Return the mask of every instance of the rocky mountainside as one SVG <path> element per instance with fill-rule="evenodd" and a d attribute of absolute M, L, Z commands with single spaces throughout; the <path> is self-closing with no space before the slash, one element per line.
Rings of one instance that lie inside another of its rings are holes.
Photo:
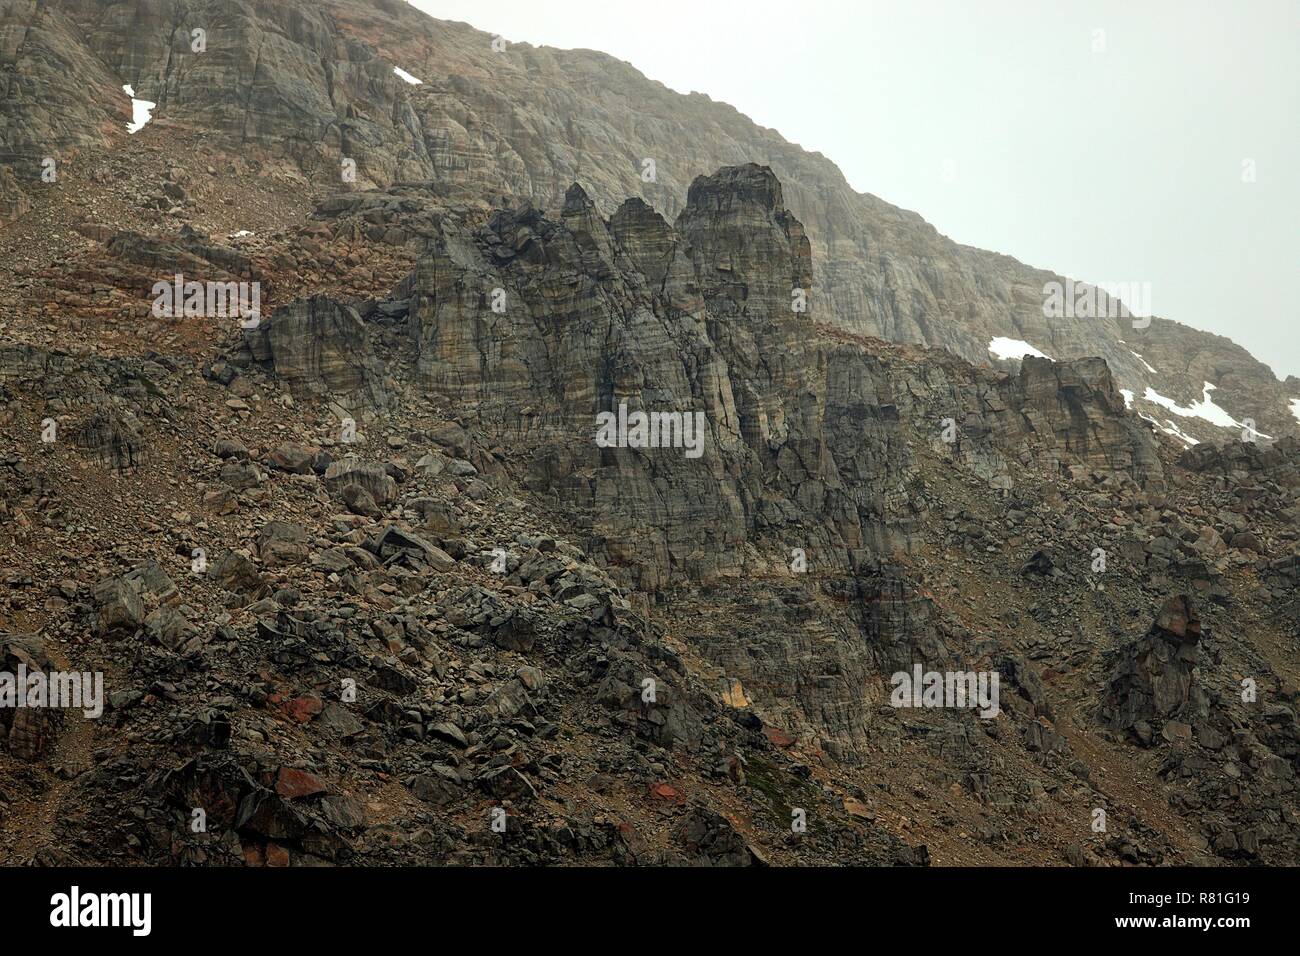
<path fill-rule="evenodd" d="M 132 108 L 123 86 L 156 106 L 153 117 L 216 137 L 226 150 L 253 151 L 290 162 L 319 185 L 339 184 L 341 162 L 351 160 L 358 186 L 422 180 L 474 203 L 502 195 L 529 199 L 540 208 L 558 209 L 569 186 L 578 181 L 604 215 L 637 194 L 670 219 L 683 210 L 692 179 L 726 165 L 754 162 L 771 167 L 783 184 L 790 209 L 805 225 L 819 269 L 814 295 L 827 322 L 857 334 L 948 349 L 976 364 L 1000 362 L 988 347 L 996 337 L 1024 341 L 1055 360 L 1102 356 L 1137 408 L 1184 442 L 1223 438 L 1217 427 L 1233 420 L 1272 439 L 1300 432 L 1289 402 L 1300 397 L 1300 381 L 1279 382 L 1268 367 L 1229 340 L 1169 321 L 1116 315 L 1103 291 L 1089 318 L 1046 318 L 1044 285 L 1068 280 L 1004 256 L 952 243 L 915 215 L 851 189 L 831 160 L 805 151 L 705 95 L 678 95 L 607 55 L 502 43 L 463 24 L 434 21 L 400 0 L 326 0 L 315 4 L 229 0 L 13 1 L 0 12 L 0 67 L 9 82 L 0 135 L 0 164 L 12 166 L 20 180 L 38 181 L 42 160 L 118 140 Z M 1222 415 L 1202 410 L 1208 382 Z M 1125 284 L 1137 277 L 1086 277 Z"/>
<path fill-rule="evenodd" d="M 104 710 L 0 707 L 0 861 L 15 863 L 354 864 L 1293 864 L 1300 844 L 1300 603 L 1300 455 L 1279 382 L 1232 344 L 1156 319 L 1134 356 L 1132 321 L 1049 324 L 1042 317 L 1042 275 L 1008 259 L 949 244 L 918 218 L 851 191 L 833 167 L 704 97 L 675 95 L 604 55 L 509 46 L 393 2 L 67 2 L 0 9 L 6 216 L 0 252 L 13 267 L 0 286 L 0 670 L 101 672 Z M 913 670 L 997 678 L 984 709 L 896 694 Z M 1129 398 L 1151 379 L 1142 362 L 1178 371 L 1156 388 L 1185 407 L 1212 400 L 1274 440 Z M 992 367 L 986 345 L 995 335 L 1027 339 L 1052 356 Z M 150 121 L 129 135 L 133 97 L 153 104 Z M 256 309 L 213 310 L 213 288 Z M 203 284 L 188 315 L 184 281 Z"/>

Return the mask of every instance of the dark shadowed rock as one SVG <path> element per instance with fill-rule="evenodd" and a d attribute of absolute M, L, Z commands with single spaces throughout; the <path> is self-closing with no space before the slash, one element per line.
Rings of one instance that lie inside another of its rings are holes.
<path fill-rule="evenodd" d="M 1143 636 L 1120 650 L 1101 708 L 1102 720 L 1116 729 L 1131 729 L 1140 721 L 1158 725 L 1163 721 L 1176 716 L 1203 716 L 1206 705 L 1203 695 L 1194 683 L 1201 629 L 1201 622 L 1190 597 L 1177 595 L 1166 600 L 1150 630 Z"/>

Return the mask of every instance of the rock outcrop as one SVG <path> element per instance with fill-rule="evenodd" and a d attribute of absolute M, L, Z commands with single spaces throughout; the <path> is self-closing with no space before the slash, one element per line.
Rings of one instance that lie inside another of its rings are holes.
<path fill-rule="evenodd" d="M 421 259 L 409 283 L 418 372 L 429 387 L 455 403 L 495 440 L 529 454 L 529 481 L 586 519 L 594 550 L 636 569 L 645 585 L 658 586 L 676 567 L 703 581 L 755 566 L 748 547 L 761 538 L 796 533 L 831 566 L 850 570 L 865 552 L 905 551 L 920 509 L 905 492 L 913 458 L 904 436 L 919 428 L 942 449 L 945 415 L 955 422 L 951 453 L 972 463 L 997 487 L 1011 487 L 1007 460 L 1029 446 L 1035 463 L 1048 473 L 1101 474 L 1132 484 L 1158 483 L 1162 472 L 1151 433 L 1127 415 L 1104 362 L 1026 363 L 1018 376 L 986 374 L 961 363 L 928 369 L 871 354 L 859 345 L 817 344 L 810 294 L 815 284 L 808 242 L 800 224 L 782 205 L 782 187 L 770 169 L 749 164 L 697 179 L 675 228 L 634 198 L 605 222 L 580 186 L 569 191 L 561 220 L 550 220 L 531 207 L 495 214 L 484 229 L 466 234 L 447 224 L 432 254 Z M 600 413 L 631 415 L 643 412 L 699 421 L 698 447 L 603 447 L 595 440 Z"/>
<path fill-rule="evenodd" d="M 1202 623 L 1191 599 L 1184 594 L 1167 600 L 1147 633 L 1122 650 L 1104 699 L 1101 712 L 1103 720 L 1117 729 L 1132 730 L 1149 742 L 1153 730 L 1158 732 L 1165 721 L 1180 716 L 1187 724 L 1192 716 L 1205 717 L 1206 701 L 1195 680 Z"/>
<path fill-rule="evenodd" d="M 286 304 L 254 327 L 245 331 L 245 341 L 254 361 L 268 363 L 292 389 L 331 398 L 347 410 L 370 410 L 384 406 L 388 401 L 383 382 L 384 369 L 370 346 L 366 328 L 355 308 L 323 296 Z"/>

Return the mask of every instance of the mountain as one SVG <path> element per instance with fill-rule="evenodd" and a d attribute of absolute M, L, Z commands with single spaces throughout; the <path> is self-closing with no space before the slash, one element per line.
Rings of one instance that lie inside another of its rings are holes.
<path fill-rule="evenodd" d="M 1102 356 L 1137 408 L 1168 434 L 1193 440 L 1222 439 L 1215 422 L 1235 421 L 1273 439 L 1299 432 L 1290 403 L 1300 392 L 1229 340 L 1160 318 L 1106 317 L 1119 311 L 1103 292 L 1091 318 L 1046 319 L 1047 284 L 1067 285 L 1065 277 L 949 241 L 918 216 L 851 189 L 830 159 L 803 150 L 706 95 L 680 96 L 607 55 L 501 43 L 465 25 L 432 20 L 399 0 L 371 4 L 333 0 L 315 5 L 236 2 L 10 4 L 0 26 L 10 38 L 0 65 L 11 78 L 0 156 L 22 178 L 35 179 L 41 158 L 120 138 L 131 109 L 122 85 L 156 105 L 156 118 L 202 132 L 229 147 L 289 159 L 318 185 L 338 184 L 341 159 L 355 160 L 357 185 L 389 186 L 400 180 L 430 181 L 471 202 L 504 195 L 528 198 L 542 208 L 557 209 L 571 183 L 579 181 L 606 215 L 628 196 L 639 195 L 670 218 L 681 212 L 691 180 L 725 165 L 752 162 L 770 166 L 783 184 L 790 210 L 805 224 L 820 271 L 814 294 L 827 321 L 858 334 L 948 349 L 974 363 L 999 362 L 988 347 L 998 337 L 1027 343 L 1054 359 Z M 1222 413 L 1205 409 L 1207 382 Z M 203 31 L 202 53 L 195 53 L 195 30 Z M 395 67 L 421 83 L 414 85 L 395 74 Z"/>
<path fill-rule="evenodd" d="M 0 301 L 0 650 L 3 668 L 102 674 L 105 710 L 0 707 L 0 859 L 6 862 L 212 864 L 1295 864 L 1299 821 L 1300 449 L 1281 383 L 1241 348 L 1166 320 L 1046 320 L 1043 271 L 946 241 L 917 217 L 850 190 L 834 166 L 702 96 L 680 97 L 605 55 L 508 45 L 393 2 L 101 2 L 9 3 L 0 14 L 5 79 Z M 1026 341 L 1051 357 L 990 362 L 995 338 Z M 1254 417 L 1261 437 L 1215 422 Z"/>

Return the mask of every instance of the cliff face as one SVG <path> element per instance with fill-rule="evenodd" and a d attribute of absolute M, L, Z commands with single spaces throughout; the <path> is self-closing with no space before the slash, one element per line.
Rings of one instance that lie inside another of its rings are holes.
<path fill-rule="evenodd" d="M 915 523 L 925 517 L 908 488 L 917 471 L 909 445 L 917 440 L 972 466 L 993 487 L 1011 488 L 1008 459 L 1020 457 L 1052 476 L 1101 474 L 1129 486 L 1161 482 L 1155 438 L 1126 412 L 1105 363 L 1096 358 L 1071 364 L 1029 359 L 1015 377 L 980 370 L 961 362 L 925 365 L 820 338 L 817 308 L 802 306 L 800 294 L 815 284 L 807 238 L 799 221 L 783 206 L 782 186 L 770 169 L 748 164 L 696 179 L 674 227 L 638 199 L 628 200 L 606 221 L 579 185 L 569 190 L 559 220 L 550 220 L 530 207 L 496 214 L 476 232 L 445 223 L 430 255 L 420 259 L 407 289 L 419 372 L 426 387 L 453 402 L 485 432 L 527 461 L 531 487 L 557 495 L 564 508 L 585 519 L 598 549 L 616 564 L 632 564 L 646 587 L 663 588 L 677 571 L 702 581 L 785 565 L 780 540 L 811 537 L 825 567 L 848 572 L 869 554 L 909 550 Z M 600 412 L 698 415 L 704 429 L 695 455 L 680 447 L 600 447 L 592 442 Z M 756 540 L 765 538 L 766 556 L 755 551 Z"/>
<path fill-rule="evenodd" d="M 671 220 L 686 207 L 690 182 L 723 166 L 751 162 L 771 167 L 784 186 L 786 204 L 805 227 L 820 271 L 812 296 L 825 320 L 853 333 L 944 348 L 977 364 L 994 361 L 987 348 L 994 336 L 1025 340 L 1054 359 L 1104 357 L 1120 387 L 1134 392 L 1137 409 L 1193 438 L 1223 437 L 1206 418 L 1179 416 L 1143 399 L 1147 386 L 1185 408 L 1201 398 L 1205 381 L 1219 387 L 1214 399 L 1238 421 L 1251 418 L 1260 432 L 1276 438 L 1297 431 L 1287 391 L 1266 366 L 1226 339 L 1159 318 L 1148 324 L 1125 318 L 1045 318 L 1044 284 L 1067 280 L 1003 256 L 952 243 L 915 215 L 851 189 L 831 160 L 802 150 L 706 95 L 679 95 L 604 54 L 516 45 L 495 48 L 491 37 L 461 24 L 434 21 L 403 3 L 332 0 L 318 4 L 123 0 L 111 3 L 70 0 L 49 4 L 11 3 L 0 28 L 9 39 L 0 52 L 0 66 L 11 75 L 0 154 L 30 179 L 40 157 L 111 139 L 130 115 L 121 84 L 131 84 L 137 96 L 157 103 L 156 119 L 198 128 L 238 146 L 284 157 L 324 183 L 339 185 L 342 160 L 355 160 L 357 184 L 387 186 L 398 180 L 429 180 L 471 202 L 507 195 L 555 212 L 575 181 L 606 216 L 629 196 L 639 195 Z M 394 65 L 423 82 L 414 86 L 394 75 Z M 203 30 L 203 52 L 197 52 L 194 30 Z"/>

